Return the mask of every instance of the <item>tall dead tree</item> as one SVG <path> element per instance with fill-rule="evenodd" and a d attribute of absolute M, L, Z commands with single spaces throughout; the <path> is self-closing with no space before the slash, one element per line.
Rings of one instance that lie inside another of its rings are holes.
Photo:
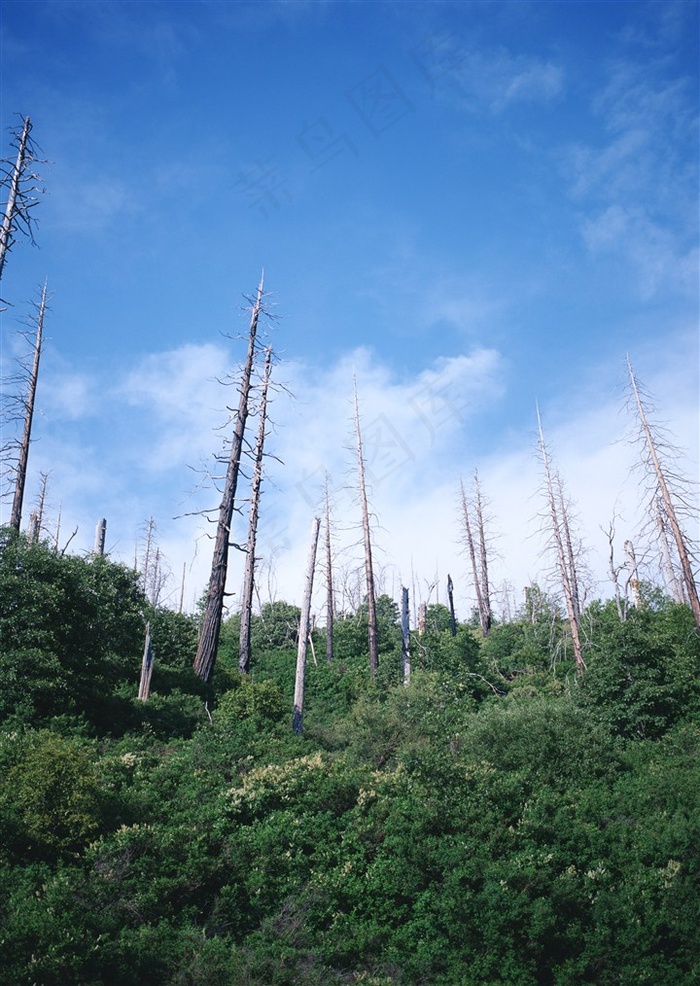
<path fill-rule="evenodd" d="M 255 554 L 260 504 L 263 469 L 264 446 L 266 434 L 267 412 L 267 402 L 272 360 L 272 347 L 266 347 L 259 413 L 258 431 L 254 453 L 254 468 L 251 486 L 248 533 L 241 604 L 241 614 L 239 640 L 239 672 L 248 673 L 251 655 L 251 628 L 255 573 Z"/>
<path fill-rule="evenodd" d="M 259 319 L 263 311 L 263 279 L 262 276 L 252 308 L 247 355 L 240 386 L 240 396 L 229 453 L 223 492 L 218 517 L 211 572 L 194 666 L 195 673 L 206 681 L 210 680 L 216 657 L 220 633 L 228 564 L 232 520 L 241 460 L 243 452 L 245 429 L 249 411 L 249 402 L 256 349 L 256 338 Z"/>
<path fill-rule="evenodd" d="M 314 517 L 312 522 L 311 539 L 300 618 L 294 697 L 293 718 L 293 730 L 297 735 L 303 732 L 306 657 L 311 627 L 311 605 L 316 557 L 320 526 L 320 517 Z"/>
<path fill-rule="evenodd" d="M 334 655 L 334 643 L 333 639 L 334 625 L 334 600 L 333 577 L 332 538 L 330 503 L 330 495 L 328 475 L 326 473 L 324 485 L 325 533 L 325 569 L 326 591 L 326 659 L 328 663 L 332 663 Z"/>
<path fill-rule="evenodd" d="M 7 190 L 7 195 L 0 232 L 0 279 L 2 278 L 6 257 L 14 242 L 16 231 L 24 232 L 33 243 L 33 217 L 30 210 L 35 206 L 38 200 L 35 193 L 42 191 L 38 184 L 42 180 L 33 172 L 32 167 L 37 161 L 34 145 L 30 136 L 32 125 L 29 117 L 24 117 L 21 128 L 14 131 L 12 145 L 17 148 L 16 158 L 5 159 L 0 164 L 0 187 Z"/>
<path fill-rule="evenodd" d="M 409 606 L 409 591 L 407 587 L 402 587 L 401 623 L 402 635 L 402 674 L 404 685 L 410 684 L 411 668 L 410 645 Z"/>
<path fill-rule="evenodd" d="M 32 363 L 28 377 L 26 394 L 20 398 L 24 413 L 23 432 L 19 447 L 15 486 L 11 512 L 10 525 L 16 532 L 20 530 L 32 428 L 43 340 L 43 329 L 47 303 L 47 284 L 45 283 L 37 306 L 35 338 L 34 338 Z"/>
<path fill-rule="evenodd" d="M 356 376 L 353 377 L 354 391 L 355 429 L 356 433 L 358 466 L 358 484 L 362 517 L 366 592 L 368 616 L 368 643 L 370 670 L 374 676 L 378 667 L 378 643 L 375 587 L 372 554 L 371 534 L 365 478 L 365 467 L 362 440 Z"/>
<path fill-rule="evenodd" d="M 537 408 L 540 456 L 543 467 L 545 484 L 544 488 L 548 511 L 550 541 L 554 548 L 559 578 L 563 593 L 569 622 L 577 674 L 582 674 L 586 668 L 582 653 L 580 633 L 580 602 L 578 592 L 578 578 L 576 568 L 576 559 L 571 538 L 568 506 L 564 499 L 562 483 L 560 477 L 552 472 L 549 456 L 544 437 L 539 409 Z"/>
<path fill-rule="evenodd" d="M 690 605 L 696 625 L 700 630 L 700 599 L 691 560 L 691 550 L 688 538 L 681 525 L 680 516 L 684 508 L 688 509 L 687 499 L 683 494 L 684 481 L 662 463 L 663 451 L 668 452 L 668 446 L 651 427 L 643 398 L 629 356 L 627 366 L 631 383 L 632 401 L 639 421 L 641 445 L 643 450 L 643 468 L 651 480 L 652 510 L 661 508 L 662 528 L 667 525 L 676 548 L 679 563 L 682 588 Z"/>
<path fill-rule="evenodd" d="M 489 587 L 487 541 L 486 537 L 482 495 L 477 471 L 474 474 L 471 506 L 467 497 L 463 482 L 460 480 L 460 494 L 462 513 L 464 542 L 469 556 L 477 603 L 477 608 L 482 635 L 486 637 L 490 631 L 493 621 Z M 473 508 L 476 525 L 476 533 L 474 529 L 471 512 Z"/>
<path fill-rule="evenodd" d="M 106 535 L 107 523 L 106 518 L 101 518 L 97 523 L 96 527 L 93 551 L 93 553 L 96 557 L 100 557 L 104 556 L 105 550 Z"/>

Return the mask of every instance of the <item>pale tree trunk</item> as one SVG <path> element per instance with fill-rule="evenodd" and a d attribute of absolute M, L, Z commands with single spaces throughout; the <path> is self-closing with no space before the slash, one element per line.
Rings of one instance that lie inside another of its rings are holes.
<path fill-rule="evenodd" d="M 371 534 L 365 480 L 365 471 L 360 420 L 356 378 L 354 378 L 354 400 L 358 463 L 358 482 L 362 516 L 367 604 L 368 610 L 368 643 L 370 670 L 374 676 L 378 667 L 378 648 L 376 602 L 372 555 Z"/>
<path fill-rule="evenodd" d="M 301 611 L 300 619 L 295 682 L 293 717 L 293 731 L 297 734 L 302 734 L 303 728 L 306 658 L 311 622 L 310 617 L 315 565 L 320 525 L 320 517 L 314 517 L 312 522 L 311 539 Z"/>
<path fill-rule="evenodd" d="M 249 670 L 251 655 L 251 630 L 255 572 L 255 557 L 261 493 L 264 449 L 267 415 L 267 401 L 272 359 L 272 348 L 267 347 L 265 354 L 258 428 L 254 457 L 254 469 L 251 488 L 248 535 L 241 605 L 241 615 L 239 641 L 239 671 L 246 674 Z"/>
<path fill-rule="evenodd" d="M 657 500 L 656 505 L 656 521 L 664 568 L 671 596 L 676 602 L 687 604 L 688 600 L 683 590 L 683 586 L 674 567 L 668 533 L 668 526 L 661 501 Z"/>
<path fill-rule="evenodd" d="M 154 660 L 154 654 L 151 647 L 150 634 L 150 622 L 146 628 L 146 636 L 140 678 L 138 693 L 138 699 L 142 701 L 147 701 L 150 694 L 150 689 Z"/>
<path fill-rule="evenodd" d="M 478 503 L 477 523 L 479 528 L 479 555 L 477 559 L 477 547 L 473 533 L 468 500 L 465 491 L 463 482 L 460 482 L 460 490 L 465 542 L 470 560 L 482 636 L 486 637 L 490 630 L 492 621 L 489 595 L 485 538 L 483 526 L 483 514 L 480 493 Z"/>
<path fill-rule="evenodd" d="M 262 277 L 252 311 L 247 356 L 241 383 L 239 403 L 229 455 L 223 494 L 219 512 L 210 580 L 205 605 L 194 668 L 195 672 L 206 681 L 210 680 L 216 658 L 220 632 L 225 591 L 232 520 L 246 424 L 249 408 L 249 400 L 256 347 L 256 336 L 259 318 L 262 311 L 263 283 Z"/>
<path fill-rule="evenodd" d="M 48 473 L 40 472 L 41 484 L 40 491 L 36 511 L 30 515 L 29 536 L 30 541 L 36 543 L 40 540 L 45 508 L 48 479 Z"/>
<path fill-rule="evenodd" d="M 662 466 L 654 436 L 648 422 L 644 404 L 641 398 L 632 365 L 628 357 L 627 363 L 636 407 L 648 455 L 648 462 L 654 473 L 658 492 L 674 540 L 680 563 L 683 589 L 687 596 L 696 625 L 700 630 L 700 600 L 690 559 L 690 553 L 685 534 L 680 525 L 671 490 Z"/>
<path fill-rule="evenodd" d="M 550 519 L 551 536 L 555 549 L 558 569 L 569 621 L 577 673 L 582 674 L 586 668 L 582 653 L 579 624 L 580 604 L 577 593 L 577 579 L 574 555 L 572 549 L 567 512 L 559 477 L 553 477 L 551 470 L 538 407 L 537 411 L 540 451 L 545 477 L 545 489 Z"/>
<path fill-rule="evenodd" d="M 481 596 L 483 611 L 481 622 L 483 636 L 487 637 L 492 625 L 492 611 L 490 597 L 490 589 L 488 573 L 488 557 L 483 509 L 483 501 L 478 473 L 475 469 L 473 484 L 477 526 L 479 541 L 479 547 L 481 582 Z"/>
<path fill-rule="evenodd" d="M 641 602 L 640 595 L 640 585 L 636 555 L 632 541 L 626 540 L 624 543 L 624 549 L 627 561 L 626 566 L 629 572 L 628 581 L 632 594 L 633 605 L 638 608 Z"/>
<path fill-rule="evenodd" d="M 32 367 L 29 378 L 25 409 L 23 434 L 20 447 L 16 481 L 11 513 L 10 524 L 16 531 L 20 530 L 24 494 L 25 490 L 31 434 L 42 347 L 44 318 L 46 310 L 47 296 L 47 285 L 45 282 L 38 308 Z"/>
<path fill-rule="evenodd" d="M 328 476 L 326 474 L 324 490 L 326 535 L 325 542 L 325 567 L 326 589 L 326 661 L 332 664 L 334 655 L 333 637 L 334 625 L 334 601 L 333 578 L 332 545 L 332 537 L 330 513 L 330 496 Z"/>
<path fill-rule="evenodd" d="M 105 551 L 106 532 L 107 522 L 105 518 L 101 518 L 96 525 L 93 553 L 96 556 L 103 556 Z"/>
<path fill-rule="evenodd" d="M 406 686 L 410 683 L 411 669 L 410 644 L 409 611 L 409 592 L 407 587 L 402 587 L 401 625 L 402 631 L 402 667 L 403 681 Z"/>

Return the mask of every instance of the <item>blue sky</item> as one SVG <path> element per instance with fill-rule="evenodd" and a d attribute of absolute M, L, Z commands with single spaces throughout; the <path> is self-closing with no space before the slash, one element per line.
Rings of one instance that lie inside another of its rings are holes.
<path fill-rule="evenodd" d="M 698 5 L 694 3 L 273 3 L 4 2 L 2 13 L 2 154 L 10 154 L 7 128 L 27 113 L 43 153 L 46 194 L 37 208 L 37 248 L 18 240 L 7 262 L 1 294 L 13 305 L 1 318 L 4 364 L 18 349 L 17 327 L 46 276 L 51 298 L 25 515 L 36 497 L 40 471 L 49 473 L 47 534 L 61 511 L 62 541 L 78 526 L 72 549 L 90 550 L 96 519 L 106 515 L 111 556 L 131 562 L 147 517 L 155 519 L 175 598 L 184 564 L 189 606 L 204 587 L 211 548 L 193 511 L 219 503 L 201 475 L 219 445 L 231 393 L 215 382 L 240 364 L 247 321 L 244 307 L 263 270 L 276 318 L 269 334 L 280 358 L 275 375 L 295 396 L 276 395 L 268 447 L 284 464 L 270 463 L 261 516 L 260 594 L 298 600 L 318 480 L 327 469 L 335 492 L 338 561 L 350 600 L 357 562 L 351 421 L 352 371 L 357 373 L 384 589 L 397 596 L 402 582 L 435 602 L 450 571 L 465 618 L 473 601 L 459 540 L 458 485 L 479 467 L 497 547 L 493 581 L 512 584 L 516 604 L 530 580 L 546 581 L 549 566 L 539 528 L 539 472 L 533 452 L 536 401 L 572 501 L 590 566 L 590 595 L 606 595 L 607 542 L 601 531 L 615 513 L 619 555 L 625 538 L 640 539 L 639 478 L 629 475 L 624 360 L 628 352 L 685 455 L 684 472 L 698 474 Z M 240 558 L 233 557 L 230 589 L 238 591 Z"/>

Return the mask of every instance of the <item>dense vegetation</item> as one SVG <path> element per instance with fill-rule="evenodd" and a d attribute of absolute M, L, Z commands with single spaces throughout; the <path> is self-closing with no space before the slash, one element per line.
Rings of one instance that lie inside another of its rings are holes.
<path fill-rule="evenodd" d="M 623 623 L 612 603 L 592 603 L 584 613 L 586 674 L 577 679 L 563 619 L 550 598 L 482 638 L 474 627 L 460 623 L 453 637 L 445 607 L 429 607 L 425 634 L 412 640 L 413 675 L 409 687 L 400 681 L 400 634 L 394 601 L 380 597 L 380 665 L 374 681 L 368 673 L 364 611 L 336 620 L 336 661 L 327 665 L 320 637 L 309 669 L 303 738 L 291 732 L 297 609 L 278 601 L 254 619 L 252 672 L 244 679 L 237 671 L 236 616 L 225 624 L 213 681 L 208 689 L 191 671 L 198 626 L 194 618 L 148 606 L 137 574 L 104 558 L 65 557 L 6 530 L 0 544 L 0 770 L 0 962 L 4 981 L 18 986 L 68 984 L 389 984 L 690 984 L 700 981 L 699 640 L 690 611 L 650 590 Z M 146 620 L 150 621 L 156 666 L 148 703 L 135 699 Z"/>

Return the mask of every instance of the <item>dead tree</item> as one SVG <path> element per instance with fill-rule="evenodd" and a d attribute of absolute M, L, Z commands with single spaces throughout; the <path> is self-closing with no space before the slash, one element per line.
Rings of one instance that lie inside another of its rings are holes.
<path fill-rule="evenodd" d="M 47 284 L 45 283 L 37 306 L 36 327 L 33 349 L 32 365 L 28 377 L 26 395 L 20 398 L 24 413 L 23 433 L 19 447 L 14 493 L 11 512 L 10 526 L 16 530 L 20 531 L 24 495 L 25 491 L 31 435 L 43 340 L 43 329 L 47 303 Z"/>
<path fill-rule="evenodd" d="M 320 525 L 320 517 L 314 517 L 312 522 L 311 539 L 300 618 L 295 683 L 293 717 L 293 732 L 300 735 L 303 731 L 306 656 L 310 633 L 311 621 L 311 602 L 317 549 Z"/>
<path fill-rule="evenodd" d="M 240 396 L 229 453 L 223 492 L 218 518 L 211 572 L 194 666 L 195 673 L 208 682 L 213 671 L 219 640 L 226 583 L 232 521 L 240 466 L 243 450 L 245 429 L 249 411 L 249 402 L 256 349 L 256 340 L 259 318 L 263 311 L 263 281 L 262 276 L 252 310 L 247 355 L 240 386 Z"/>
<path fill-rule="evenodd" d="M 334 599 L 333 576 L 332 539 L 330 512 L 330 496 L 328 475 L 326 473 L 324 487 L 325 524 L 326 533 L 325 544 L 325 568 L 326 590 L 326 659 L 328 663 L 332 663 L 334 655 L 333 639 L 334 623 Z"/>
<path fill-rule="evenodd" d="M 582 653 L 580 633 L 580 602 L 578 592 L 578 578 L 576 568 L 576 559 L 571 538 L 568 506 L 564 499 L 562 483 L 560 477 L 552 472 L 538 407 L 537 412 L 540 456 L 543 467 L 545 484 L 544 490 L 548 509 L 550 542 L 554 547 L 559 578 L 564 596 L 574 652 L 577 674 L 582 674 L 586 668 Z"/>
<path fill-rule="evenodd" d="M 448 572 L 447 581 L 447 588 L 448 600 L 450 615 L 450 624 L 451 636 L 456 636 L 456 622 L 454 604 L 454 589 L 453 582 Z"/>
<path fill-rule="evenodd" d="M 96 557 L 100 557 L 104 556 L 105 550 L 106 534 L 107 522 L 105 518 L 101 518 L 97 523 L 96 527 L 93 551 L 93 553 Z"/>
<path fill-rule="evenodd" d="M 487 637 L 492 625 L 492 614 L 488 573 L 488 559 L 482 495 L 477 472 L 475 471 L 473 483 L 473 506 L 476 523 L 476 538 L 474 534 L 470 505 L 462 482 L 460 482 L 460 493 L 462 512 L 464 541 L 470 560 L 480 625 L 483 637 Z"/>
<path fill-rule="evenodd" d="M 407 587 L 402 587 L 401 625 L 402 633 L 402 671 L 403 681 L 406 686 L 410 683 L 411 668 L 410 645 L 409 608 L 409 591 Z"/>
<path fill-rule="evenodd" d="M 154 662 L 154 653 L 151 646 L 150 633 L 150 622 L 146 627 L 146 635 L 141 670 L 139 686 L 137 698 L 142 701 L 147 701 L 150 694 L 150 688 Z"/>
<path fill-rule="evenodd" d="M 650 480 L 652 496 L 652 508 L 659 505 L 664 526 L 668 526 L 679 559 L 682 590 L 690 605 L 696 625 L 700 630 L 700 600 L 691 560 L 691 550 L 688 538 L 681 525 L 680 517 L 684 509 L 689 510 L 689 504 L 683 494 L 684 480 L 679 476 L 674 474 L 662 461 L 664 451 L 668 452 L 668 444 L 659 438 L 658 430 L 654 431 L 649 422 L 647 411 L 631 362 L 627 357 L 627 366 L 631 383 L 632 398 L 640 426 L 640 440 L 643 451 L 643 467 Z"/>
<path fill-rule="evenodd" d="M 38 200 L 35 194 L 42 190 L 37 183 L 42 180 L 32 170 L 32 166 L 38 162 L 34 145 L 30 136 L 32 125 L 29 117 L 24 117 L 21 129 L 14 130 L 12 145 L 17 148 L 16 159 L 6 159 L 0 163 L 0 186 L 7 189 L 7 196 L 0 233 L 0 279 L 2 278 L 6 257 L 15 240 L 15 233 L 19 230 L 26 234 L 33 244 L 33 217 L 30 210 L 35 206 Z"/>
<path fill-rule="evenodd" d="M 357 444 L 358 472 L 358 484 L 362 517 L 365 569 L 365 576 L 368 617 L 368 640 L 369 660 L 372 676 L 376 673 L 378 666 L 378 646 L 376 602 L 372 552 L 371 535 L 365 478 L 365 469 L 362 440 L 356 378 L 353 376 L 354 392 L 355 427 Z"/>
<path fill-rule="evenodd" d="M 248 673 L 251 655 L 251 630 L 255 569 L 255 553 L 260 504 L 267 416 L 267 401 L 272 359 L 272 347 L 267 347 L 265 355 L 259 415 L 258 430 L 254 455 L 254 463 L 249 514 L 248 537 L 246 548 L 246 559 L 242 594 L 239 642 L 239 672 Z"/>

